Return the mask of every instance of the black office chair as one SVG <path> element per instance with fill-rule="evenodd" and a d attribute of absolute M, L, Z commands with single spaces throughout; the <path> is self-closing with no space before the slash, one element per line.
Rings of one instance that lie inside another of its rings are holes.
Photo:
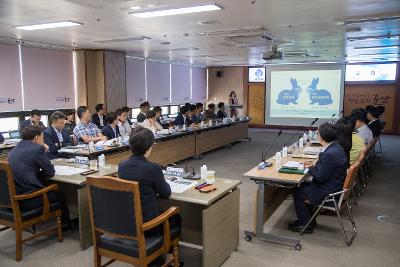
<path fill-rule="evenodd" d="M 179 214 L 179 208 L 172 207 L 162 214 L 150 221 L 143 223 L 139 188 L 139 183 L 110 177 L 88 177 L 87 180 L 91 221 L 94 246 L 94 267 L 107 266 L 116 260 L 122 261 L 140 267 L 145 267 L 160 256 L 168 253 L 173 247 L 173 257 L 167 260 L 163 266 L 168 266 L 172 263 L 177 267 L 179 266 L 179 257 L 178 252 L 180 229 L 176 228 L 170 229 L 169 219 L 174 215 Z M 156 235 L 145 235 L 145 231 L 156 228 L 161 226 L 164 234 Z M 103 265 L 101 265 L 101 258 L 102 256 L 112 259 Z"/>

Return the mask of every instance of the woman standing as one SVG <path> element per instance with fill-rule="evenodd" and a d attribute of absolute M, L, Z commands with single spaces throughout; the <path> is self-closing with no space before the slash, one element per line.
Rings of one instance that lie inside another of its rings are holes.
<path fill-rule="evenodd" d="M 231 91 L 231 93 L 229 95 L 229 102 L 228 100 L 229 105 L 237 105 L 238 103 L 238 101 L 235 91 Z M 237 108 L 233 107 L 231 107 L 230 110 L 230 117 L 236 117 L 238 114 Z"/>

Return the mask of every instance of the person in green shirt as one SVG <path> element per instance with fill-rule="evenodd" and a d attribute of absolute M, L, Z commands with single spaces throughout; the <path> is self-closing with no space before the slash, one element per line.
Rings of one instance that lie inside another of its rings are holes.
<path fill-rule="evenodd" d="M 365 148 L 365 144 L 363 138 L 358 135 L 355 131 L 353 131 L 352 136 L 352 146 L 350 151 L 350 155 L 349 162 L 351 166 L 357 159 L 361 151 L 361 150 Z M 351 122 L 352 124 L 354 130 L 355 128 L 356 121 L 353 119 L 351 119 Z"/>

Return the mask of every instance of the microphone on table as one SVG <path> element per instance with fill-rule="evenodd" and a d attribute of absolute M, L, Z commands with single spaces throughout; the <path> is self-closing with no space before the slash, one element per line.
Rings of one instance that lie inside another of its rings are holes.
<path fill-rule="evenodd" d="M 320 118 L 315 118 L 314 121 L 311 122 L 310 127 L 312 127 L 319 119 Z"/>
<path fill-rule="evenodd" d="M 280 130 L 277 135 L 273 140 L 273 141 L 263 153 L 262 151 L 262 162 L 264 162 L 266 158 L 266 157 L 274 145 L 277 141 L 280 136 L 281 136 L 282 132 L 282 130 Z"/>
<path fill-rule="evenodd" d="M 335 113 L 329 118 L 328 122 L 331 123 L 333 123 L 334 117 L 335 119 L 336 114 Z"/>

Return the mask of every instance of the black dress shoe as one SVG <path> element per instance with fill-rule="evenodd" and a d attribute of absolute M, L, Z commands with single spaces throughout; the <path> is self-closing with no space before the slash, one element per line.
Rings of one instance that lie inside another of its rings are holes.
<path fill-rule="evenodd" d="M 293 223 L 288 225 L 288 229 L 294 232 L 301 232 L 304 227 L 304 225 L 296 224 Z M 308 234 L 312 234 L 313 232 L 313 226 L 309 225 L 304 232 L 304 233 Z"/>

